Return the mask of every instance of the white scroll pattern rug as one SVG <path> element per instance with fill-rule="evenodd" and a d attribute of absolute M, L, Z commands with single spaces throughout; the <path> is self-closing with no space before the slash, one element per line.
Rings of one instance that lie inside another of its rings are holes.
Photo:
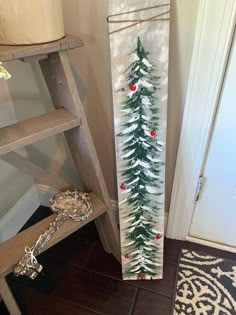
<path fill-rule="evenodd" d="M 175 302 L 173 309 L 173 315 L 236 315 L 236 261 L 233 261 L 217 257 L 210 256 L 204 253 L 183 249 L 180 258 L 177 278 Z"/>

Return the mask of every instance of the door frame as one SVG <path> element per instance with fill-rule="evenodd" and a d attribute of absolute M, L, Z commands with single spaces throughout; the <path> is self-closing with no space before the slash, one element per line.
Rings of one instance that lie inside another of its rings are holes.
<path fill-rule="evenodd" d="M 211 242 L 188 236 L 190 226 L 195 204 L 195 195 L 198 183 L 199 177 L 205 164 L 206 154 L 209 143 L 221 90 L 223 82 L 235 29 L 236 11 L 236 0 L 200 0 L 196 30 L 186 100 L 175 172 L 166 237 L 182 240 L 189 240 L 215 247 Z M 219 245 L 219 247 L 226 249 L 227 246 Z"/>

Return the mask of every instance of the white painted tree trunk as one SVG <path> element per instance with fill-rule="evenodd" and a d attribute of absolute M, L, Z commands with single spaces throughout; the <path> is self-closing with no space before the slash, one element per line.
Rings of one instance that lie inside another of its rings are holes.
<path fill-rule="evenodd" d="M 170 2 L 163 0 L 110 0 L 109 15 L 109 22 L 111 57 L 114 116 L 116 147 L 118 193 L 120 212 L 121 241 L 123 278 L 136 280 L 145 279 L 162 279 L 163 255 L 164 218 L 165 153 L 168 71 Z M 151 21 L 154 16 L 159 20 Z"/>

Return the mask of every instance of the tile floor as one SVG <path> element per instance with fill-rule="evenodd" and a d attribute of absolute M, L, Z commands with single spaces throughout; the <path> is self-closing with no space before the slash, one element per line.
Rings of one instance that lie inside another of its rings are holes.
<path fill-rule="evenodd" d="M 227 258 L 236 259 L 236 254 L 221 251 L 192 243 L 166 239 L 165 244 L 164 269 L 164 279 L 155 281 L 121 281 L 121 268 L 118 262 L 110 255 L 105 253 L 98 238 L 94 224 L 89 224 L 58 244 L 40 256 L 39 261 L 44 265 L 44 274 L 40 275 L 36 280 L 32 281 L 28 279 L 21 278 L 17 278 L 11 275 L 8 276 L 8 282 L 15 295 L 23 315 L 93 315 L 97 314 L 118 315 L 170 315 L 172 306 L 175 286 L 175 282 L 179 252 L 182 247 L 205 251 L 210 254 L 223 256 Z M 4 315 L 8 314 L 2 302 L 0 305 L 0 314 Z M 47 208 L 41 208 L 41 213 L 47 214 Z M 33 224 L 36 219 L 33 217 L 28 223 L 28 225 Z"/>

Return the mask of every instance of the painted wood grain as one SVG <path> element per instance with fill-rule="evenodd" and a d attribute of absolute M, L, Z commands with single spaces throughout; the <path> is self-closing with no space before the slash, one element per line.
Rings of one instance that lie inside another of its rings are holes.
<path fill-rule="evenodd" d="M 110 39 L 113 98 L 116 151 L 117 177 L 118 194 L 120 213 L 121 243 L 123 278 L 135 280 L 144 279 L 162 279 L 163 259 L 164 212 L 165 180 L 165 153 L 168 71 L 170 2 L 162 0 L 110 0 L 109 17 L 108 16 Z"/>

